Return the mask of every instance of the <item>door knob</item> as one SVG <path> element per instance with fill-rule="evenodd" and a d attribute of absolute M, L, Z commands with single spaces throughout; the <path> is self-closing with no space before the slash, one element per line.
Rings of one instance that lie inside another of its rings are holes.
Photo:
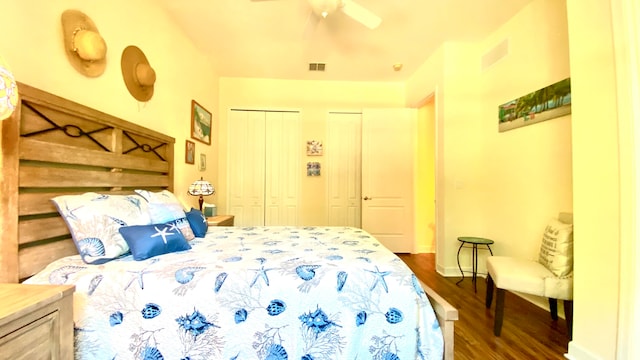
<path fill-rule="evenodd" d="M 372 200 L 372 198 L 370 198 L 367 196 L 366 196 L 362 199 L 365 200 Z"/>

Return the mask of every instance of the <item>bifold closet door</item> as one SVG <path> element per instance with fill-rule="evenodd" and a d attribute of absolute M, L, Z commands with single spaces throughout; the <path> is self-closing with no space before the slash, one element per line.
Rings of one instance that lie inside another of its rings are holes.
<path fill-rule="evenodd" d="M 288 225 L 294 226 L 298 224 L 299 180 L 303 172 L 300 168 L 300 152 L 304 149 L 299 143 L 299 112 L 273 111 L 229 110 L 229 170 L 229 212 L 235 215 L 235 226 Z"/>
<path fill-rule="evenodd" d="M 299 112 L 266 112 L 266 116 L 265 191 L 265 225 L 269 226 L 282 225 L 293 226 L 298 225 L 298 211 L 299 187 L 300 178 L 304 172 L 300 163 L 300 153 L 305 150 L 300 141 L 299 128 Z"/>
<path fill-rule="evenodd" d="M 264 205 L 265 189 L 264 185 L 265 171 L 265 113 L 261 111 L 246 111 L 230 110 L 228 123 L 229 128 L 228 175 L 229 173 L 228 190 L 229 213 L 234 215 L 234 225 L 239 226 L 255 226 L 264 224 Z"/>

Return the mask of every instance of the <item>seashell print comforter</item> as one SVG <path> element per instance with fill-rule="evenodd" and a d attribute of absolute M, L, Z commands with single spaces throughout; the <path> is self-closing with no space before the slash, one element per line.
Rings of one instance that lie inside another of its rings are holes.
<path fill-rule="evenodd" d="M 205 237 L 191 240 L 192 249 L 135 262 L 130 255 L 99 265 L 86 265 L 78 255 L 59 259 L 25 282 L 35 284 L 75 284 L 74 308 L 76 359 L 386 359 L 443 359 L 443 337 L 433 310 L 416 277 L 404 263 L 368 233 L 360 229 L 345 227 L 211 227 Z"/>

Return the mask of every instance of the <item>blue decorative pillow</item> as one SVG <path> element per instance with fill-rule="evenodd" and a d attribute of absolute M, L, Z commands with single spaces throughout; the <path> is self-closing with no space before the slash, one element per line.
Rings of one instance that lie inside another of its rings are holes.
<path fill-rule="evenodd" d="M 189 223 L 193 232 L 196 237 L 204 237 L 208 229 L 208 223 L 206 217 L 198 209 L 192 208 L 189 212 L 186 212 L 186 216 Z"/>
<path fill-rule="evenodd" d="M 141 196 L 135 194 L 131 195 L 122 195 L 100 194 L 93 192 L 89 192 L 78 195 L 64 195 L 53 198 L 52 202 L 56 205 L 58 211 L 66 223 L 78 251 L 83 261 L 89 264 L 101 264 L 126 254 L 129 250 L 127 244 L 118 231 L 119 227 L 134 225 L 147 225 L 152 223 L 148 213 L 147 204 Z"/>
<path fill-rule="evenodd" d="M 191 249 L 191 247 L 179 229 L 171 222 L 166 224 L 157 224 L 137 226 L 127 226 L 119 228 L 119 231 L 125 240 L 135 260 L 144 260 L 158 255 Z"/>

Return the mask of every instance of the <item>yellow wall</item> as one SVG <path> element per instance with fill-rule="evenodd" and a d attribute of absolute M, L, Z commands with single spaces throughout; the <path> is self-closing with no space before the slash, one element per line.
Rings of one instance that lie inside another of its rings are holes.
<path fill-rule="evenodd" d="M 469 235 L 487 237 L 495 240 L 494 253 L 529 258 L 537 258 L 541 235 L 548 219 L 559 211 L 572 211 L 571 133 L 571 115 L 500 133 L 498 129 L 498 105 L 544 87 L 570 76 L 567 25 L 564 1 L 536 0 L 490 36 L 479 43 L 447 43 L 442 48 L 442 61 L 433 61 L 428 69 L 421 69 L 408 83 L 408 101 L 412 102 L 427 92 L 439 89 L 436 101 L 443 108 L 436 112 L 439 129 L 438 176 L 438 196 L 444 204 L 438 214 L 438 270 L 453 276 L 459 273 L 456 262 L 457 236 Z M 505 39 L 509 39 L 509 50 L 507 55 L 485 70 L 481 69 L 481 57 Z M 463 253 L 461 260 L 463 266 L 470 267 L 470 258 Z M 480 270 L 484 272 L 484 262 L 480 260 Z M 440 78 L 431 74 L 444 74 Z"/>
<path fill-rule="evenodd" d="M 435 252 L 435 233 L 436 229 L 435 220 L 435 108 L 435 96 L 430 95 L 421 105 L 418 109 L 417 138 L 417 147 L 415 174 L 416 178 L 415 182 L 415 229 L 416 247 L 418 253 L 431 253 Z"/>
<path fill-rule="evenodd" d="M 190 103 L 193 98 L 211 111 L 218 108 L 217 76 L 206 57 L 202 56 L 165 13 L 151 0 L 128 1 L 124 0 L 102 1 L 68 0 L 62 1 L 22 0 L 18 1 L 2 1 L 0 21 L 3 25 L 5 35 L 0 36 L 0 53 L 10 65 L 17 80 L 93 108 L 173 136 L 176 140 L 175 193 L 187 204 L 197 206 L 197 200 L 185 193 L 189 184 L 200 176 L 215 178 L 217 138 L 213 138 L 213 146 L 197 143 L 196 153 L 206 153 L 209 167 L 205 173 L 199 172 L 196 166 L 184 164 L 185 139 L 190 138 Z M 99 78 L 88 78 L 76 71 L 69 62 L 64 51 L 60 16 L 65 9 L 78 9 L 87 14 L 94 22 L 107 44 L 107 68 Z M 142 49 L 157 75 L 153 98 L 148 103 L 140 103 L 130 95 L 123 81 L 120 65 L 121 51 L 128 45 L 135 45 Z"/>
<path fill-rule="evenodd" d="M 227 180 L 227 156 L 226 151 L 227 113 L 228 109 L 297 110 L 301 112 L 301 134 L 300 153 L 305 153 L 307 140 L 324 140 L 326 136 L 326 122 L 327 112 L 344 110 L 359 111 L 368 107 L 400 107 L 404 105 L 405 93 L 403 83 L 337 82 L 261 79 L 236 78 L 220 78 L 220 96 L 220 149 L 218 186 L 220 190 L 218 206 L 221 212 L 226 211 L 227 205 L 225 192 Z M 328 223 L 326 194 L 328 176 L 306 177 L 305 164 L 312 159 L 302 155 L 300 165 L 300 225 L 322 225 Z M 315 157 L 312 161 L 324 161 Z"/>
<path fill-rule="evenodd" d="M 572 83 L 574 90 L 573 158 L 574 218 L 576 243 L 574 249 L 576 281 L 574 285 L 575 306 L 574 337 L 569 349 L 571 354 L 577 359 L 616 359 L 616 341 L 620 271 L 626 272 L 632 269 L 620 269 L 620 182 L 617 104 L 610 1 L 599 0 L 567 0 L 569 19 Z M 637 341 L 638 334 L 629 334 Z"/>

